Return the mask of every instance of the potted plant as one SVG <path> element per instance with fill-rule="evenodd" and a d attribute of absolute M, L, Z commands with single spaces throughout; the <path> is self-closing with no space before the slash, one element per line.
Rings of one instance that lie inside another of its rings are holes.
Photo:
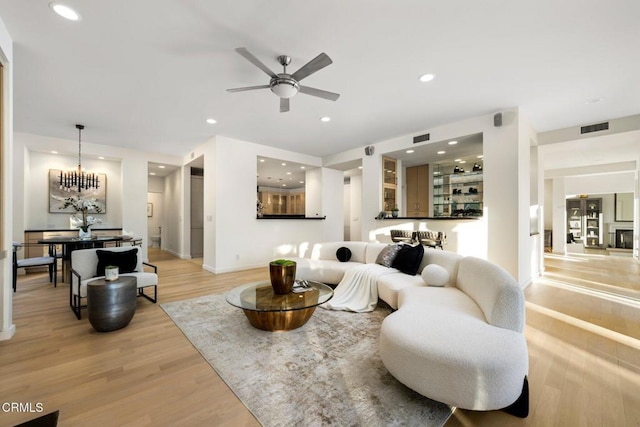
<path fill-rule="evenodd" d="M 291 292 L 294 284 L 296 271 L 296 262 L 285 259 L 276 259 L 278 260 L 271 261 L 269 265 L 271 283 L 275 294 L 287 294 Z"/>
<path fill-rule="evenodd" d="M 392 217 L 396 218 L 398 217 L 399 209 L 397 205 L 394 205 L 394 206 L 391 211 L 392 215 Z"/>

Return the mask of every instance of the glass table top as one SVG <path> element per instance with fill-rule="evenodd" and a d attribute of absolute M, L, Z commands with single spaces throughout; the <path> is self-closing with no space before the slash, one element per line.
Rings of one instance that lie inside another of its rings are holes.
<path fill-rule="evenodd" d="M 256 311 L 271 312 L 290 311 L 311 308 L 329 301 L 333 295 L 333 289 L 327 285 L 318 282 L 310 281 L 305 282 L 310 286 L 303 292 L 291 292 L 288 294 L 275 294 L 269 280 L 265 281 L 255 282 L 240 286 L 233 289 L 227 293 L 226 298 L 227 302 L 234 306 L 247 310 Z"/>

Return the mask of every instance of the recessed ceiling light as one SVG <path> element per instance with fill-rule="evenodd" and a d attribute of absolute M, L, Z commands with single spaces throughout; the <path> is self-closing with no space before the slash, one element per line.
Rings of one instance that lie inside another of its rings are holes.
<path fill-rule="evenodd" d="M 446 153 L 446 151 L 440 150 L 442 151 L 438 151 L 437 154 L 441 155 Z"/>
<path fill-rule="evenodd" d="M 291 175 L 291 172 L 286 172 L 287 175 Z"/>
<path fill-rule="evenodd" d="M 163 169 L 166 167 L 163 165 L 159 165 L 158 168 Z"/>
<path fill-rule="evenodd" d="M 265 159 L 261 159 L 258 161 L 262 162 L 265 162 Z"/>
<path fill-rule="evenodd" d="M 432 174 L 437 175 L 438 175 L 442 172 L 436 171 Z"/>
<path fill-rule="evenodd" d="M 331 118 L 327 116 L 323 116 L 325 117 L 321 117 L 320 120 L 323 122 L 327 122 L 331 121 Z"/>
<path fill-rule="evenodd" d="M 154 172 L 151 172 L 148 174 L 153 176 L 157 174 Z"/>
<path fill-rule="evenodd" d="M 282 184 L 283 187 L 286 187 L 288 185 L 286 184 Z"/>
<path fill-rule="evenodd" d="M 286 163 L 284 162 L 280 164 L 283 166 L 286 166 Z"/>
<path fill-rule="evenodd" d="M 304 166 L 300 166 L 300 169 L 306 169 L 306 167 Z"/>
<path fill-rule="evenodd" d="M 68 20 L 74 21 L 78 21 L 82 18 L 79 13 L 70 7 L 59 3 L 51 2 L 49 6 L 55 13 L 64 18 Z"/>
<path fill-rule="evenodd" d="M 363 169 L 363 167 L 361 166 L 359 166 L 358 169 Z"/>
<path fill-rule="evenodd" d="M 461 162 L 462 159 L 458 158 L 458 159 L 453 160 L 456 162 Z"/>
<path fill-rule="evenodd" d="M 435 75 L 433 74 L 427 73 L 422 75 L 421 75 L 419 79 L 422 82 L 427 82 L 432 81 L 435 77 Z"/>
<path fill-rule="evenodd" d="M 409 154 L 414 153 L 414 151 L 415 150 L 410 149 L 405 152 Z"/>
<path fill-rule="evenodd" d="M 52 154 L 58 154 L 58 152 L 56 151 L 51 151 Z"/>
<path fill-rule="evenodd" d="M 465 163 L 467 162 L 464 160 L 461 160 L 458 162 L 462 164 Z"/>
<path fill-rule="evenodd" d="M 299 181 L 300 184 L 304 184 L 304 181 Z"/>
<path fill-rule="evenodd" d="M 106 158 L 104 156 L 100 156 L 98 157 L 100 160 L 104 160 Z"/>
<path fill-rule="evenodd" d="M 456 140 L 448 142 L 448 145 L 454 145 L 458 143 L 458 141 L 454 141 Z"/>
<path fill-rule="evenodd" d="M 206 120 L 207 123 L 211 124 L 215 124 L 218 122 L 215 119 L 211 118 L 210 118 Z"/>
<path fill-rule="evenodd" d="M 482 155 L 478 155 L 477 158 L 481 159 L 481 158 L 485 157 Z"/>

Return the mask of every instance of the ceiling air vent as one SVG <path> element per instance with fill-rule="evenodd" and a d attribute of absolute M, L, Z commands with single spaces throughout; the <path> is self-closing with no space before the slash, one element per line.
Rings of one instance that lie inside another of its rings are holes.
<path fill-rule="evenodd" d="M 413 138 L 413 142 L 414 144 L 426 141 L 429 141 L 430 137 L 430 133 L 429 135 L 428 133 L 423 135 L 417 136 Z"/>
<path fill-rule="evenodd" d="M 579 133 L 583 134 L 600 131 L 607 130 L 609 129 L 609 123 L 607 122 L 602 122 L 604 123 L 600 123 L 581 127 L 581 132 Z"/>

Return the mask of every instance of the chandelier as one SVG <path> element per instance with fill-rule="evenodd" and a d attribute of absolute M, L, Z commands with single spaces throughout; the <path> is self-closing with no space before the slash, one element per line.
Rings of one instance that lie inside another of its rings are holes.
<path fill-rule="evenodd" d="M 79 132 L 78 147 L 78 166 L 77 170 L 61 171 L 59 178 L 59 186 L 61 190 L 69 192 L 77 188 L 77 192 L 81 192 L 83 190 L 98 189 L 100 186 L 99 178 L 97 174 L 84 172 L 81 167 L 81 132 L 85 125 L 77 124 L 75 125 Z"/>

